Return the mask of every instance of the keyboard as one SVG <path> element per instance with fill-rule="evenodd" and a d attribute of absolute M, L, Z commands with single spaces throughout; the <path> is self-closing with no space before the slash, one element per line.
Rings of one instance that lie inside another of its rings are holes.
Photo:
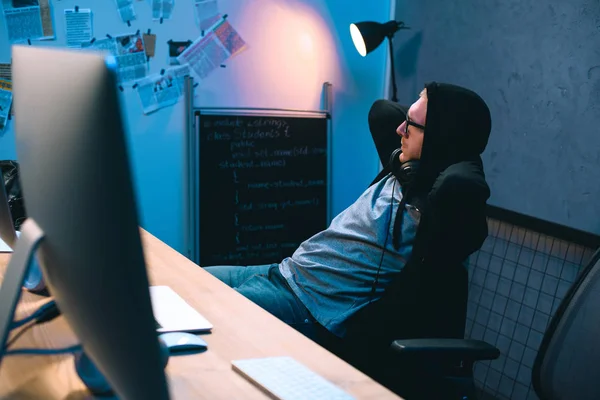
<path fill-rule="evenodd" d="M 270 357 L 264 358 L 237 360 L 232 361 L 232 368 L 241 375 L 276 399 L 281 400 L 353 400 L 353 397 L 291 357 Z"/>

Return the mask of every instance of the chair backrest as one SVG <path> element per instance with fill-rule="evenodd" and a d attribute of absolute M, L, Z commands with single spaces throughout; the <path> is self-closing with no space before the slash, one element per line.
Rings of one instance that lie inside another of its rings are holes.
<path fill-rule="evenodd" d="M 542 399 L 600 399 L 600 345 L 598 337 L 600 333 L 600 251 L 598 249 L 567 293 L 552 319 L 541 344 L 532 373 L 532 382 L 537 395 Z"/>

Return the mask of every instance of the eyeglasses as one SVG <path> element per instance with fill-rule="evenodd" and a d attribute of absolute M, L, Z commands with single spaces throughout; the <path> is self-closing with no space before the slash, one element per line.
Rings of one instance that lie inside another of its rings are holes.
<path fill-rule="evenodd" d="M 404 135 L 408 135 L 408 127 L 409 125 L 413 126 L 422 130 L 425 130 L 426 127 L 425 126 L 412 121 L 407 116 L 404 124 L 404 128 L 400 130 Z"/>

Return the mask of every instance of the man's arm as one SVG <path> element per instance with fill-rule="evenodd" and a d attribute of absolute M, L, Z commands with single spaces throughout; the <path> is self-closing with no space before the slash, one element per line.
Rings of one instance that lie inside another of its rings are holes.
<path fill-rule="evenodd" d="M 388 165 L 390 157 L 393 151 L 401 146 L 401 140 L 396 131 L 399 125 L 404 121 L 405 117 L 404 113 L 401 109 L 398 104 L 387 100 L 376 100 L 372 106 L 369 113 L 368 119 L 370 131 L 381 162 L 384 168 Z"/>

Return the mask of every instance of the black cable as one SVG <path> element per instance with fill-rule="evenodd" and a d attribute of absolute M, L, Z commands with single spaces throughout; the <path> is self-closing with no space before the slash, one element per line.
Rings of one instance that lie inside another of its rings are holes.
<path fill-rule="evenodd" d="M 386 235 L 382 250 L 379 264 L 375 279 L 372 286 L 369 300 L 369 304 L 371 303 L 376 292 L 376 288 L 377 286 L 381 268 L 385 253 L 391 225 L 392 216 L 394 212 L 394 201 L 395 187 L 397 179 L 393 178 L 394 180 L 391 194 L 390 209 L 390 213 L 388 221 L 388 225 L 386 231 Z M 403 217 L 400 215 L 396 217 Z"/>
<path fill-rule="evenodd" d="M 11 346 L 26 332 L 34 326 L 48 322 L 54 319 L 60 315 L 60 311 L 54 301 L 51 301 L 41 307 L 32 315 L 21 320 L 16 323 L 17 327 L 27 324 L 24 328 L 19 331 L 15 336 L 8 341 L 4 347 L 4 349 L 8 349 Z"/>
<path fill-rule="evenodd" d="M 12 338 L 8 341 L 4 347 L 6 349 L 7 349 L 13 345 L 22 335 L 36 325 L 36 322 L 32 322 L 27 325 L 22 329 Z"/>
<path fill-rule="evenodd" d="M 74 353 L 81 350 L 82 346 L 78 344 L 78 345 L 69 346 L 69 347 L 49 349 L 29 348 L 23 348 L 6 351 L 3 356 L 26 355 L 54 355 L 67 354 Z"/>

